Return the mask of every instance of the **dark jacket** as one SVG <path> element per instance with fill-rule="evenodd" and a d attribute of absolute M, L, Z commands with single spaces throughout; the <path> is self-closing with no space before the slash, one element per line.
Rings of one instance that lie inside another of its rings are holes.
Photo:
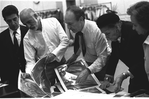
<path fill-rule="evenodd" d="M 24 72 L 25 72 L 25 68 L 26 62 L 24 56 L 24 50 L 23 43 L 23 39 L 25 35 L 28 30 L 26 27 L 22 26 L 20 26 L 21 34 L 21 41 L 20 46 L 18 52 L 19 53 L 15 53 L 13 44 L 12 40 L 10 36 L 9 30 L 8 28 L 1 33 L 0 34 L 0 47 L 1 45 L 0 52 L 0 75 L 2 82 L 3 82 L 7 81 L 10 85 L 17 86 L 18 82 L 18 77 L 19 69 L 20 69 Z"/>
<path fill-rule="evenodd" d="M 134 78 L 129 80 L 131 81 L 130 82 L 128 90 L 129 92 L 133 92 L 138 90 L 141 89 L 149 89 L 149 83 L 147 79 L 147 76 L 145 72 L 144 63 L 144 56 L 143 47 L 142 45 L 145 38 L 141 37 L 141 35 L 138 35 L 137 32 L 132 29 L 132 22 L 122 21 L 121 32 L 121 39 L 120 43 L 116 42 L 113 41 L 111 45 L 112 47 L 112 52 L 110 57 L 107 63 L 107 67 L 106 74 L 113 75 L 114 75 L 116 68 L 117 65 L 119 60 L 120 60 L 127 66 L 128 66 L 130 72 L 133 74 Z"/>

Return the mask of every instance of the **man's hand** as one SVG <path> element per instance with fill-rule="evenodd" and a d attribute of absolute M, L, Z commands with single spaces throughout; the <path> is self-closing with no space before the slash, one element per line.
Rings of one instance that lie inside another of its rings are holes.
<path fill-rule="evenodd" d="M 77 78 L 76 83 L 81 83 L 85 82 L 85 81 L 89 75 L 90 73 L 88 69 L 86 69 L 82 71 Z"/>
<path fill-rule="evenodd" d="M 113 84 L 114 78 L 112 75 L 106 74 L 104 78 L 104 81 L 101 81 L 101 85 L 100 86 L 101 89 L 105 89 L 111 85 L 112 82 Z"/>
<path fill-rule="evenodd" d="M 31 76 L 31 75 L 27 73 L 22 73 L 22 77 L 26 79 L 27 78 L 29 78 L 30 80 Z"/>
<path fill-rule="evenodd" d="M 105 89 L 110 86 L 110 82 L 108 81 L 102 81 L 100 87 L 101 89 Z"/>
<path fill-rule="evenodd" d="M 118 75 L 114 81 L 113 86 L 115 86 L 114 92 L 116 93 L 120 91 L 122 91 L 122 90 L 121 86 L 124 79 L 123 80 L 123 75 L 121 73 L 119 76 Z"/>
<path fill-rule="evenodd" d="M 56 57 L 53 53 L 49 53 L 46 57 L 45 64 L 47 64 L 54 61 Z"/>

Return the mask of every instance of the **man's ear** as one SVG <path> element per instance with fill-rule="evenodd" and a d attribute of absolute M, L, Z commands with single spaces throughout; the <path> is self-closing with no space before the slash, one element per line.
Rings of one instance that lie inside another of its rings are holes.
<path fill-rule="evenodd" d="M 35 13 L 33 16 L 37 19 L 38 19 L 38 15 Z"/>
<path fill-rule="evenodd" d="M 122 22 L 120 21 L 116 23 L 117 28 L 120 30 L 121 30 L 121 26 Z"/>

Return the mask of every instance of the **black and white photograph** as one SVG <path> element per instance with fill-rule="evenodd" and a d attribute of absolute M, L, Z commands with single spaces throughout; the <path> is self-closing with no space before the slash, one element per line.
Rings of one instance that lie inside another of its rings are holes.
<path fill-rule="evenodd" d="M 149 97 L 149 0 L 0 0 L 0 98 L 35 98 L 72 99 L 111 98 L 119 97 L 122 98 L 137 98 L 139 97 L 144 98 Z"/>

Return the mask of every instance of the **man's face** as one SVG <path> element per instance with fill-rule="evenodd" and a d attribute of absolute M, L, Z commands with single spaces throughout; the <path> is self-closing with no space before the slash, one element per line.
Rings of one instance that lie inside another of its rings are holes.
<path fill-rule="evenodd" d="M 113 41 L 117 41 L 120 36 L 120 30 L 117 30 L 119 29 L 115 26 L 111 27 L 105 27 L 101 28 L 102 33 L 104 33 L 105 34 L 107 39 Z"/>
<path fill-rule="evenodd" d="M 23 19 L 21 19 L 23 24 L 27 26 L 29 29 L 33 30 L 37 30 L 38 29 L 38 25 L 39 21 L 38 23 L 38 18 L 31 14 L 29 15 L 24 17 L 20 17 Z"/>
<path fill-rule="evenodd" d="M 131 21 L 133 24 L 133 30 L 136 30 L 139 35 L 142 35 L 146 33 L 148 31 L 146 30 L 139 25 L 135 17 L 136 16 L 131 16 Z"/>
<path fill-rule="evenodd" d="M 65 17 L 65 23 L 67 24 L 68 28 L 69 29 L 75 33 L 79 31 L 81 31 L 81 21 L 79 20 L 77 21 L 73 12 L 69 11 L 67 11 Z"/>
<path fill-rule="evenodd" d="M 8 25 L 10 29 L 14 30 L 14 31 L 18 29 L 19 25 L 19 19 L 18 15 L 14 14 L 8 16 L 7 17 L 6 15 L 5 20 Z"/>

